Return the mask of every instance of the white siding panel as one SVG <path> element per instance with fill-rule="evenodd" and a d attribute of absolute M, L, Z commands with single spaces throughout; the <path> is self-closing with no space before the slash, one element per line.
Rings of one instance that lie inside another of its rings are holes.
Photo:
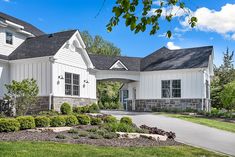
<path fill-rule="evenodd" d="M 50 63 L 47 57 L 43 59 L 36 59 L 38 58 L 31 59 L 27 59 L 15 61 L 12 61 L 10 64 L 11 75 L 10 76 L 10 80 L 22 81 L 24 79 L 30 79 L 32 78 L 36 80 L 39 88 L 39 96 L 44 96 L 49 95 L 50 91 L 51 83 L 51 75 L 50 71 L 51 67 L 50 68 Z"/>
<path fill-rule="evenodd" d="M 2 98 L 6 92 L 5 84 L 8 84 L 9 82 L 9 64 L 6 62 L 1 62 L 0 60 L 0 88 L 1 86 L 0 91 L 0 98 Z"/>

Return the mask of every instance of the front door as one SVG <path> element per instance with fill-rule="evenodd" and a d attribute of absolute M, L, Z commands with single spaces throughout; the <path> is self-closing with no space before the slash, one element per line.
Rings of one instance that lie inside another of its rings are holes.
<path fill-rule="evenodd" d="M 133 88 L 132 101 L 132 111 L 135 111 L 135 107 L 136 93 L 136 88 Z"/>

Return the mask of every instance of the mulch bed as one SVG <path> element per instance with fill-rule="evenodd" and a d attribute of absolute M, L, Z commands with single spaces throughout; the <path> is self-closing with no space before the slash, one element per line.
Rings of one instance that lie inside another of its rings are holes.
<path fill-rule="evenodd" d="M 132 147 L 137 146 L 135 147 L 144 146 L 167 146 L 178 145 L 182 145 L 182 144 L 173 140 L 161 141 L 157 141 L 150 139 L 141 137 L 137 139 L 120 139 L 116 138 L 112 139 L 91 139 L 88 137 L 79 137 L 78 139 L 74 139 L 74 136 L 78 136 L 78 134 L 74 133 L 69 133 L 66 131 L 58 133 L 53 132 L 51 131 L 35 132 L 24 130 L 22 131 L 6 133 L 0 133 L 0 141 L 49 141 L 66 143 L 81 144 L 85 144 L 101 146 L 125 147 Z M 95 126 L 79 126 L 79 131 L 85 131 Z M 59 139 L 55 137 L 58 135 L 62 135 L 66 136 L 66 139 Z"/>

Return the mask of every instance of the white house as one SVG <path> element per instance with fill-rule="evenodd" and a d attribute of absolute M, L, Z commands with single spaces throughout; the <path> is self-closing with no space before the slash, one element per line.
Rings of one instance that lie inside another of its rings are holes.
<path fill-rule="evenodd" d="M 149 55 L 143 58 L 127 57 L 120 56 L 116 57 L 88 54 L 84 43 L 78 31 L 72 30 L 50 34 L 45 34 L 37 28 L 23 21 L 0 12 L 0 97 L 2 98 L 6 90 L 4 85 L 9 83 L 13 80 L 19 81 L 28 78 L 35 78 L 39 87 L 39 100 L 38 104 L 35 108 L 36 111 L 41 110 L 47 110 L 53 108 L 58 111 L 60 106 L 63 102 L 68 102 L 73 105 L 85 105 L 97 101 L 96 96 L 96 82 L 104 80 L 119 80 L 123 82 L 121 90 L 121 101 L 126 104 L 128 110 L 145 111 L 150 111 L 154 109 L 167 108 L 175 108 L 182 109 L 191 108 L 201 110 L 209 110 L 210 106 L 210 77 L 213 76 L 213 46 L 174 50 L 170 50 L 164 47 Z"/>

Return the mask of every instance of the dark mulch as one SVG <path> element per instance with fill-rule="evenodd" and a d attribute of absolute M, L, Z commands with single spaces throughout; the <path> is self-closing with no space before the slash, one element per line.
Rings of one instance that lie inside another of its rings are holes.
<path fill-rule="evenodd" d="M 119 138 L 111 139 L 91 139 L 88 137 L 82 137 L 78 135 L 80 134 L 74 133 L 63 132 L 57 133 L 51 131 L 35 132 L 24 130 L 22 131 L 6 133 L 0 133 L 0 141 L 50 141 L 67 143 L 82 144 L 86 144 L 102 146 L 126 147 L 141 146 L 167 146 L 178 145 L 182 145 L 182 144 L 173 140 L 161 141 L 157 141 L 150 139 L 145 138 L 131 139 L 117 139 Z M 85 131 L 92 128 L 94 126 L 79 126 L 78 130 L 81 131 Z M 56 138 L 57 135 L 63 135 L 67 137 L 63 139 Z M 73 138 L 77 136 L 80 138 L 76 139 Z"/>

